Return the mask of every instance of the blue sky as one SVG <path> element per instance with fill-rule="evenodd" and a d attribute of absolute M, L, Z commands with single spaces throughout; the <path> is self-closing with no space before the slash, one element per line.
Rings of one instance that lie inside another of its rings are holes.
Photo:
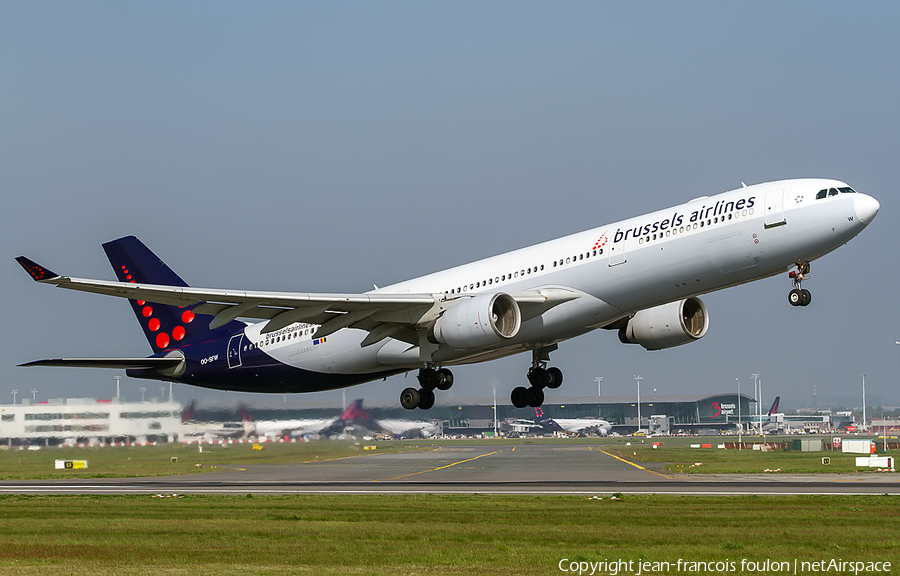
<path fill-rule="evenodd" d="M 143 355 L 150 350 L 124 301 L 36 286 L 12 259 L 23 253 L 65 275 L 113 278 L 100 243 L 135 233 L 190 283 L 198 286 L 334 292 L 361 291 L 740 186 L 775 179 L 814 176 L 839 178 L 880 200 L 882 213 L 860 237 L 812 266 L 813 305 L 799 310 L 787 305 L 788 278 L 779 277 L 705 296 L 711 315 L 711 332 L 696 344 L 656 353 L 619 344 L 614 333 L 600 331 L 563 344 L 552 359 L 567 375 L 559 395 L 596 394 L 595 376 L 604 376 L 604 393 L 633 393 L 635 373 L 662 393 L 718 392 L 759 371 L 768 397 L 780 393 L 787 409 L 811 405 L 814 385 L 820 404 L 853 403 L 865 372 L 869 398 L 900 406 L 900 351 L 896 291 L 898 107 L 900 37 L 894 32 L 900 9 L 892 3 L 793 2 L 789 3 L 400 2 L 244 3 L 0 2 L 0 234 L 7 264 L 0 266 L 4 344 L 0 353 L 0 402 L 12 401 L 8 391 L 38 389 L 38 398 L 112 395 L 112 371 L 15 368 L 21 362 L 45 357 Z M 499 396 L 523 383 L 530 358 L 522 356 L 456 370 L 457 382 L 448 398 Z M 347 395 L 392 402 L 408 381 L 398 377 L 353 388 Z M 248 400 L 248 396 L 176 386 L 176 399 Z M 138 398 L 138 387 L 156 384 L 125 379 L 122 393 Z M 308 398 L 340 397 L 335 391 Z"/>

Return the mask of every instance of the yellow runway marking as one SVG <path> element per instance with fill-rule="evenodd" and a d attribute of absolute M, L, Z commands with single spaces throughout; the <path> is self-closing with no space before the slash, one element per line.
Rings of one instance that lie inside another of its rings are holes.
<path fill-rule="evenodd" d="M 638 468 L 638 469 L 652 473 L 668 479 L 673 479 L 673 477 L 645 468 L 637 464 L 624 459 L 620 457 L 603 450 L 600 450 L 602 453 L 612 457 L 622 462 Z"/>
<path fill-rule="evenodd" d="M 468 459 L 456 462 L 446 465 L 431 469 L 424 470 L 417 472 L 396 477 L 387 479 L 388 480 L 394 480 L 403 478 L 428 472 L 432 472 L 448 468 L 464 463 L 476 460 L 482 457 L 487 456 L 498 453 L 498 451 L 488 453 L 484 454 Z M 383 481 L 381 480 L 375 480 L 373 482 Z"/>

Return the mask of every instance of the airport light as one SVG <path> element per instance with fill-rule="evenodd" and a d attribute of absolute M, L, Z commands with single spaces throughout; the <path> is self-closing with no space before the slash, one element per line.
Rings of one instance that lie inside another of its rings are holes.
<path fill-rule="evenodd" d="M 866 423 L 867 422 L 866 417 L 866 409 L 865 386 L 865 374 L 861 374 L 862 386 L 862 427 L 864 432 L 867 428 Z"/>
<path fill-rule="evenodd" d="M 641 431 L 641 422 L 640 399 L 640 382 L 643 378 L 639 375 L 634 376 L 637 386 L 637 420 L 638 424 L 637 427 L 637 431 Z"/>
<path fill-rule="evenodd" d="M 738 415 L 739 439 L 739 450 L 742 450 L 742 433 L 741 410 L 740 385 L 740 381 L 739 378 L 734 378 L 737 382 L 737 393 Z"/>
<path fill-rule="evenodd" d="M 750 374 L 754 380 L 754 394 L 757 400 L 757 404 L 758 426 L 759 434 L 762 435 L 762 419 L 761 421 L 762 413 L 762 407 L 763 399 L 762 401 L 761 383 L 759 380 L 759 373 Z"/>

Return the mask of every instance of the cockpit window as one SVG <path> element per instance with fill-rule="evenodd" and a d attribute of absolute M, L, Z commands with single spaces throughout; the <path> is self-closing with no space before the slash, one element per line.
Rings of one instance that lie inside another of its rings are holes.
<path fill-rule="evenodd" d="M 840 193 L 855 193 L 857 192 L 853 189 L 849 187 L 841 187 L 843 188 L 839 188 Z"/>
<path fill-rule="evenodd" d="M 826 197 L 827 195 L 827 189 L 822 189 L 824 190 L 819 191 L 816 196 L 816 199 L 821 199 Z"/>
<path fill-rule="evenodd" d="M 838 194 L 839 193 L 837 189 L 835 188 L 830 188 L 829 191 L 829 196 L 834 196 Z"/>

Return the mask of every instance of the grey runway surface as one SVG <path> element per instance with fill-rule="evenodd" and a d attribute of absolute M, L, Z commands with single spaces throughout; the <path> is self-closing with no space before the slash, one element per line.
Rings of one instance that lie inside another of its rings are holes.
<path fill-rule="evenodd" d="M 333 460 L 295 464 L 228 466 L 218 472 L 187 476 L 140 478 L 15 481 L 0 481 L 0 494 L 314 494 L 455 493 L 532 494 L 588 494 L 607 495 L 617 492 L 633 494 L 677 494 L 720 495 L 758 494 L 900 494 L 900 475 L 891 474 L 755 475 L 673 475 L 614 457 L 596 446 L 474 445 L 457 445 L 409 453 L 375 453 Z"/>

